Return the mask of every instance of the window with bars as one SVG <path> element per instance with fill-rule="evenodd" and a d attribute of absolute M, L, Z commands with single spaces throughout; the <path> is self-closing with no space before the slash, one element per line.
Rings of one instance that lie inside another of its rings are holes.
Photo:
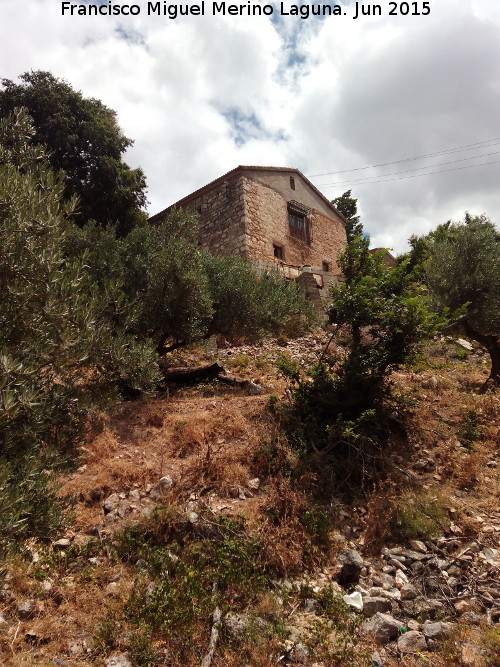
<path fill-rule="evenodd" d="M 306 214 L 289 206 L 288 211 L 289 233 L 294 237 L 309 243 L 309 237 L 308 222 Z"/>

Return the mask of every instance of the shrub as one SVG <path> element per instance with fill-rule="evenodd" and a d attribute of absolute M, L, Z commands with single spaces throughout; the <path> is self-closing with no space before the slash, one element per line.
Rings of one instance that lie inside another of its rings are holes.
<path fill-rule="evenodd" d="M 151 631 L 150 638 L 166 643 L 172 656 L 184 664 L 191 664 L 206 648 L 213 610 L 218 606 L 225 612 L 231 609 L 238 610 L 257 600 L 266 583 L 264 568 L 259 556 L 260 548 L 258 543 L 246 534 L 243 518 L 201 517 L 194 527 L 185 516 L 170 508 L 155 514 L 142 524 L 128 530 L 120 536 L 118 550 L 121 557 L 135 561 L 139 558 L 145 561 L 149 579 L 139 575 L 125 610 L 127 620 L 141 631 L 146 628 Z"/>
<path fill-rule="evenodd" d="M 427 540 L 439 534 L 443 528 L 445 517 L 445 509 L 443 499 L 438 496 L 433 496 L 422 492 L 405 494 L 396 500 L 391 510 L 389 525 L 389 537 L 396 543 L 417 539 Z"/>
<path fill-rule="evenodd" d="M 466 411 L 462 418 L 460 426 L 457 432 L 457 435 L 462 445 L 468 448 L 471 448 L 474 442 L 480 439 L 481 435 L 481 416 L 474 408 Z"/>
<path fill-rule="evenodd" d="M 198 215 L 174 209 L 161 225 L 140 224 L 125 238 L 117 238 L 112 228 L 103 229 L 91 224 L 80 230 L 73 226 L 66 241 L 66 252 L 70 257 L 84 257 L 88 273 L 98 288 L 116 324 L 125 325 L 137 335 L 153 338 L 160 355 L 217 334 L 232 339 L 244 337 L 252 341 L 280 334 L 299 335 L 308 329 L 315 320 L 312 307 L 296 287 L 274 272 L 262 274 L 240 257 L 215 257 L 201 250 L 198 242 L 200 230 Z"/>
<path fill-rule="evenodd" d="M 339 260 L 346 280 L 332 290 L 332 302 L 329 312 L 329 318 L 343 350 L 330 360 L 311 369 L 308 378 L 301 380 L 293 390 L 293 404 L 289 412 L 289 429 L 296 444 L 316 456 L 320 452 L 333 458 L 328 469 L 340 478 L 348 476 L 345 466 L 346 462 L 352 474 L 355 469 L 362 475 L 377 458 L 384 443 L 391 420 L 389 416 L 388 402 L 391 397 L 390 374 L 412 358 L 422 342 L 435 331 L 442 321 L 429 310 L 428 301 L 417 281 L 417 270 L 406 260 L 389 270 L 382 261 L 382 252 L 374 255 L 368 251 L 369 238 L 363 234 L 361 225 L 354 216 L 347 223 L 347 245 Z M 351 486 L 356 484 L 356 474 L 350 481 Z"/>
<path fill-rule="evenodd" d="M 3 507 L 0 530 L 6 543 L 12 546 L 22 537 L 32 535 L 48 537 L 61 524 L 57 514 L 58 503 L 50 482 L 51 472 L 61 461 L 64 454 L 74 450 L 85 434 L 90 414 L 116 394 L 118 386 L 151 386 L 158 378 L 151 353 L 121 328 L 111 329 L 105 304 L 92 285 L 81 261 L 64 257 L 64 241 L 75 202 L 63 202 L 64 175 L 52 172 L 42 149 L 29 143 L 34 131 L 26 112 L 21 110 L 0 122 L 0 287 L 3 295 L 0 304 L 0 469 L 0 503 Z"/>

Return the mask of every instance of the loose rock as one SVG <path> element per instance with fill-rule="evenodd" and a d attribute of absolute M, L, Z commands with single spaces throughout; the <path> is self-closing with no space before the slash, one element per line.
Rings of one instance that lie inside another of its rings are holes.
<path fill-rule="evenodd" d="M 401 599 L 404 600 L 411 600 L 417 597 L 418 593 L 417 589 L 413 585 L 409 583 L 405 583 L 400 589 Z"/>
<path fill-rule="evenodd" d="M 450 636 L 451 632 L 451 625 L 447 623 L 443 622 L 425 622 L 423 626 L 422 631 L 426 639 L 432 639 L 436 640 L 446 638 Z"/>
<path fill-rule="evenodd" d="M 268 634 L 271 630 L 270 625 L 260 617 L 255 617 L 245 614 L 238 614 L 229 612 L 224 618 L 223 624 L 226 632 L 232 639 L 239 640 L 245 639 L 250 634 L 254 633 L 260 636 Z"/>
<path fill-rule="evenodd" d="M 132 667 L 132 663 L 130 657 L 128 653 L 121 653 L 123 654 L 118 654 L 114 656 L 109 657 L 105 662 L 105 667 Z"/>
<path fill-rule="evenodd" d="M 403 623 L 390 615 L 377 612 L 369 621 L 362 626 L 364 632 L 371 633 L 378 644 L 386 644 L 393 640 L 398 636 L 400 628 L 402 627 Z"/>
<path fill-rule="evenodd" d="M 398 649 L 402 654 L 415 653 L 426 649 L 427 647 L 426 639 L 422 633 L 418 631 L 410 630 L 398 638 L 397 645 Z"/>
<path fill-rule="evenodd" d="M 342 586 L 346 586 L 358 583 L 359 579 L 364 563 L 362 558 L 356 550 L 352 549 L 344 549 L 340 551 L 339 557 L 340 569 L 338 576 L 338 581 Z"/>
<path fill-rule="evenodd" d="M 25 620 L 32 618 L 35 612 L 35 599 L 28 599 L 18 604 L 17 611 L 20 619 Z"/>
<path fill-rule="evenodd" d="M 390 600 L 386 598 L 380 597 L 364 597 L 363 600 L 363 609 L 364 613 L 368 616 L 373 616 L 376 612 L 385 613 L 392 611 L 392 604 Z"/>
<path fill-rule="evenodd" d="M 104 512 L 107 514 L 111 512 L 117 508 L 120 502 L 119 494 L 113 493 L 104 501 L 103 506 Z"/>
<path fill-rule="evenodd" d="M 173 479 L 169 476 L 163 476 L 151 490 L 150 494 L 150 498 L 155 501 L 165 496 L 169 492 L 173 485 Z"/>

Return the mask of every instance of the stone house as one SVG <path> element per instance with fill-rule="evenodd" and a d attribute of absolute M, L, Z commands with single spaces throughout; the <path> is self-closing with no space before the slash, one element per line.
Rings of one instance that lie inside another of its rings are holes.
<path fill-rule="evenodd" d="M 158 223 L 175 207 L 198 212 L 201 219 L 201 246 L 216 255 L 227 254 L 240 255 L 263 269 L 277 269 L 290 279 L 298 279 L 304 290 L 317 301 L 320 293 L 326 294 L 325 286 L 339 278 L 340 272 L 337 262 L 338 252 L 346 244 L 345 219 L 322 193 L 297 169 L 253 166 L 239 166 L 187 196 L 150 218 L 150 223 Z"/>

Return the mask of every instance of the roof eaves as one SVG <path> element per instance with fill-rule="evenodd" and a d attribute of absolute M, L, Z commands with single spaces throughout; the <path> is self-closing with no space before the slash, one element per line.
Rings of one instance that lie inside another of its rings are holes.
<path fill-rule="evenodd" d="M 339 218 L 341 222 L 345 225 L 347 221 L 343 215 L 314 185 L 299 169 L 287 167 L 276 167 L 249 165 L 240 165 L 229 171 L 181 199 L 149 218 L 149 222 L 154 222 L 159 219 L 171 209 L 175 207 L 181 207 L 190 200 L 197 197 L 216 186 L 221 182 L 243 170 L 250 171 L 272 171 L 279 172 L 294 173 L 301 177 L 306 183 L 327 205 Z"/>

